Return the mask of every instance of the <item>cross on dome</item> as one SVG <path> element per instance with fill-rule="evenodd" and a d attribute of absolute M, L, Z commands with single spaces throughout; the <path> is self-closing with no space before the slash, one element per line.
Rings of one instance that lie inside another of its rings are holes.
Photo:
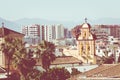
<path fill-rule="evenodd" d="M 85 22 L 86 24 L 88 19 L 86 18 L 85 18 Z"/>

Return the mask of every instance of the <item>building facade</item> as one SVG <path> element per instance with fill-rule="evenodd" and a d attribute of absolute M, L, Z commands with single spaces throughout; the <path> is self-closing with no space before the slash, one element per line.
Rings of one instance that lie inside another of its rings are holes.
<path fill-rule="evenodd" d="M 92 30 L 93 32 L 93 30 L 97 33 L 101 33 L 102 32 L 108 34 L 108 36 L 113 36 L 115 38 L 120 38 L 120 25 L 93 25 L 95 26 L 91 28 Z M 99 35 L 98 37 L 100 37 Z M 102 37 L 102 34 L 101 35 Z"/>
<path fill-rule="evenodd" d="M 24 40 L 27 42 L 31 44 L 33 43 L 34 44 L 38 43 L 40 40 L 40 33 L 41 29 L 40 31 L 40 25 L 36 24 L 32 25 L 30 25 L 22 27 L 22 33 L 26 35 L 25 36 Z"/>
<path fill-rule="evenodd" d="M 64 26 L 60 24 L 56 25 L 43 25 L 33 24 L 35 25 L 30 25 L 22 27 L 22 33 L 25 34 L 25 41 L 31 44 L 36 44 L 43 40 L 45 40 L 49 42 L 51 42 L 56 39 L 63 39 L 65 37 L 64 32 Z"/>
<path fill-rule="evenodd" d="M 91 28 L 90 24 L 86 23 L 84 23 L 80 29 L 82 29 L 80 31 L 82 32 L 78 35 L 77 39 L 78 53 L 80 55 L 81 59 L 83 62 L 83 63 L 87 63 L 96 64 L 95 51 L 95 36 L 90 32 L 90 28 Z"/>

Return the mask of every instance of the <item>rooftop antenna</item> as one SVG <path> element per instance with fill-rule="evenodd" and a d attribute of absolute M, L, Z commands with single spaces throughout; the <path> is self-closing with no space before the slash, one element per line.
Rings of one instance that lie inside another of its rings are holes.
<path fill-rule="evenodd" d="M 86 24 L 88 19 L 86 18 L 85 18 L 85 22 Z"/>
<path fill-rule="evenodd" d="M 4 27 L 4 22 L 2 22 L 2 27 Z"/>

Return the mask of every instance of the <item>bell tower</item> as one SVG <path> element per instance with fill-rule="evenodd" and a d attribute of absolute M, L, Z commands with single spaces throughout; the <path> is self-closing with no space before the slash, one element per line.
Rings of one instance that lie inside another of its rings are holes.
<path fill-rule="evenodd" d="M 83 23 L 81 28 L 80 31 L 81 31 L 80 36 L 79 34 L 77 39 L 78 45 L 77 43 L 78 47 L 78 53 L 80 56 L 84 64 L 85 63 L 90 64 L 88 63 L 92 64 L 96 64 L 95 49 L 95 37 L 90 31 L 91 26 L 89 25 L 91 24 L 87 23 L 87 18 L 85 18 L 85 23 Z"/>

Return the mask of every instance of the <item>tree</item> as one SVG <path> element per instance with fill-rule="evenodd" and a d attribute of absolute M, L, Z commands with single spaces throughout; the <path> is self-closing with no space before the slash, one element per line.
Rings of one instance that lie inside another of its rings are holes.
<path fill-rule="evenodd" d="M 22 59 L 20 63 L 19 64 L 19 69 L 25 80 L 31 80 L 29 79 L 31 75 L 28 75 L 32 72 L 33 72 L 35 64 L 36 64 L 36 61 L 35 60 L 31 58 L 32 59 Z"/>
<path fill-rule="evenodd" d="M 104 63 L 108 64 L 112 64 L 114 61 L 114 56 L 112 55 L 108 57 L 107 57 L 104 62 Z"/>
<path fill-rule="evenodd" d="M 80 29 L 81 25 L 79 25 L 75 26 L 71 31 L 73 36 L 74 37 L 78 38 L 78 36 L 80 33 Z"/>
<path fill-rule="evenodd" d="M 39 44 L 38 49 L 40 51 L 37 51 L 37 55 L 38 53 L 39 55 L 42 60 L 42 66 L 47 72 L 51 64 L 51 61 L 52 63 L 55 59 L 56 58 L 54 53 L 55 49 L 55 45 L 53 43 L 45 41 L 43 41 Z"/>
<path fill-rule="evenodd" d="M 82 73 L 79 71 L 77 70 L 79 69 L 73 68 L 72 69 L 71 75 L 76 75 Z"/>
<path fill-rule="evenodd" d="M 29 73 L 27 78 L 29 79 L 27 80 L 41 80 L 40 77 L 42 74 L 43 73 L 38 70 L 34 69 Z"/>
<path fill-rule="evenodd" d="M 13 39 L 9 38 L 5 38 L 5 41 L 8 41 L 6 43 L 2 43 L 1 46 L 2 52 L 4 53 L 7 60 L 7 75 L 9 80 L 9 74 L 10 76 L 9 72 L 10 74 L 10 63 L 13 55 L 15 51 L 15 47 L 9 43 L 12 43 L 13 41 Z"/>
<path fill-rule="evenodd" d="M 64 68 L 53 68 L 51 69 L 47 72 L 43 72 L 42 77 L 41 75 L 40 80 L 67 80 L 65 79 L 70 78 L 70 74 L 68 70 Z"/>
<path fill-rule="evenodd" d="M 102 62 L 99 64 L 104 64 L 102 63 L 107 64 L 112 64 L 114 61 L 114 55 L 112 53 L 109 57 L 108 55 L 108 51 L 106 49 L 104 52 L 104 57 L 103 55 L 100 62 Z"/>
<path fill-rule="evenodd" d="M 22 41 L 22 40 L 9 37 L 6 37 L 5 39 L 5 43 L 2 44 L 1 47 L 2 45 L 2 50 L 5 54 L 7 60 L 8 60 L 7 64 L 8 62 L 8 74 L 9 76 L 9 71 L 10 67 L 16 70 L 20 73 L 21 77 L 22 80 L 31 80 L 26 78 L 28 78 L 28 76 L 27 75 L 32 71 L 35 65 L 36 61 L 29 56 L 29 54 L 33 53 L 29 50 L 28 52 L 25 47 L 25 43 L 23 42 Z M 14 78 L 13 80 L 15 80 Z M 18 80 L 17 78 L 16 80 Z"/>
<path fill-rule="evenodd" d="M 119 64 L 120 62 L 120 55 L 119 53 L 118 62 Z"/>

